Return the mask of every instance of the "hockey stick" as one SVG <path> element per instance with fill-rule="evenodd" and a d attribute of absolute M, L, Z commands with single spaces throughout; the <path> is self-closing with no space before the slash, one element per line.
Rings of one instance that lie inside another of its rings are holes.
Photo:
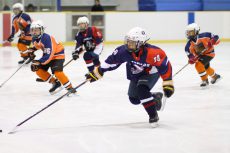
<path fill-rule="evenodd" d="M 172 76 L 173 79 L 179 72 L 180 72 L 190 64 L 188 63 L 185 65 Z M 196 58 L 199 58 L 207 49 L 202 50 L 204 51 L 200 51 L 202 52 L 198 54 Z"/>
<path fill-rule="evenodd" d="M 23 124 L 37 115 L 43 111 L 59 101 L 63 98 L 69 95 L 70 93 L 71 95 L 71 91 L 68 91 L 68 92 L 58 98 L 49 104 L 45 107 L 41 109 L 29 117 L 24 120 L 18 124 L 9 132 L 8 133 L 8 134 L 12 134 L 15 133 L 17 128 L 18 128 Z M 75 90 L 77 89 L 89 81 L 90 80 L 86 80 L 74 88 Z"/>
<path fill-rule="evenodd" d="M 8 80 L 10 80 L 16 73 L 17 72 L 31 59 L 28 58 L 15 72 L 6 80 L 0 85 L 0 89 Z"/>
<path fill-rule="evenodd" d="M 188 63 L 185 65 L 172 76 L 172 78 L 173 78 L 185 68 L 190 64 Z"/>
<path fill-rule="evenodd" d="M 164 94 L 162 100 L 162 105 L 160 111 L 163 111 L 165 107 L 166 103 L 166 100 L 167 98 Z"/>
<path fill-rule="evenodd" d="M 63 67 L 63 68 L 67 66 L 67 65 L 73 61 L 73 59 L 69 60 Z M 36 81 L 37 82 L 46 82 L 41 79 L 41 78 L 37 78 Z M 51 77 L 55 76 L 54 75 L 53 73 Z"/>
<path fill-rule="evenodd" d="M 166 103 L 167 97 L 164 95 L 162 99 L 162 105 L 160 111 L 163 111 L 165 107 Z M 179 72 L 180 72 L 190 64 L 188 63 L 185 65 L 172 76 L 173 79 Z M 205 50 L 201 51 L 201 53 L 197 55 L 197 57 L 201 56 L 207 49 L 203 49 Z"/>

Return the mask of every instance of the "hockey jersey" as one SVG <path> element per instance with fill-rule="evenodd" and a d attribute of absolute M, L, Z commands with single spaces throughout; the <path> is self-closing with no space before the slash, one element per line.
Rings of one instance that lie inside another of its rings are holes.
<path fill-rule="evenodd" d="M 126 45 L 118 46 L 120 47 L 116 48 L 112 55 L 109 56 L 101 66 L 101 70 L 104 72 L 114 70 L 118 68 L 121 64 L 126 62 L 126 66 L 127 78 L 128 80 L 137 81 L 139 80 L 140 76 L 145 75 L 156 73 L 160 73 L 159 74 L 164 81 L 167 80 L 171 80 L 172 78 L 172 68 L 170 62 L 167 57 L 164 51 L 161 49 L 153 45 L 147 44 L 145 44 L 145 46 L 141 48 L 139 52 L 138 53 L 130 52 L 128 50 Z"/>
<path fill-rule="evenodd" d="M 215 56 L 214 48 L 213 45 L 217 45 L 220 42 L 219 37 L 218 35 L 215 35 L 209 32 L 204 32 L 206 33 L 201 33 L 197 35 L 195 39 L 190 39 L 187 43 L 185 47 L 185 51 L 188 57 L 195 56 L 197 56 L 197 54 L 195 50 L 194 46 L 200 43 L 204 43 L 203 44 L 206 49 L 207 50 L 203 52 L 202 55 L 205 55 L 213 57 Z M 208 48 L 208 43 L 209 45 L 210 41 L 214 42 L 210 48 Z"/>
<path fill-rule="evenodd" d="M 77 49 L 78 48 L 83 45 L 84 45 L 86 49 L 90 47 L 88 46 L 92 44 L 92 43 L 96 45 L 96 46 L 103 42 L 103 38 L 102 34 L 100 30 L 93 26 L 91 27 L 89 27 L 85 30 L 87 31 L 82 32 L 78 32 L 75 37 L 76 43 L 77 43 L 75 48 Z"/>
<path fill-rule="evenodd" d="M 33 46 L 37 49 L 35 50 L 37 50 L 41 49 L 43 52 L 43 56 L 38 60 L 40 61 L 42 65 L 44 65 L 48 64 L 51 60 L 58 59 L 63 59 L 65 58 L 64 51 L 64 46 L 60 43 L 56 42 L 56 41 L 54 37 L 49 35 L 50 34 L 43 33 L 43 35 L 38 39 L 32 39 Z"/>
<path fill-rule="evenodd" d="M 30 40 L 32 39 L 30 33 L 30 26 L 32 21 L 29 15 L 25 13 L 21 13 L 17 15 L 13 18 L 12 25 L 11 35 L 14 36 L 14 34 L 18 32 L 20 30 L 21 30 L 21 34 L 20 37 L 26 40 Z"/>

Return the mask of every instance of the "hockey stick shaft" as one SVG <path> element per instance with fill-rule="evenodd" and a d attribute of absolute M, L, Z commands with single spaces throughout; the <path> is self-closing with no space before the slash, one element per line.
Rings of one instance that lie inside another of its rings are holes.
<path fill-rule="evenodd" d="M 45 107 L 41 109 L 29 117 L 24 120 L 18 124 L 16 126 L 13 130 L 8 133 L 9 134 L 11 134 L 15 132 L 17 128 L 24 124 L 25 123 L 29 120 L 36 116 L 37 115 L 51 106 L 59 101 L 66 96 L 67 96 L 72 93 L 69 91 L 68 92 L 58 98 L 49 104 Z M 77 89 L 89 81 L 90 80 L 86 80 L 74 88 L 75 90 Z"/>
<path fill-rule="evenodd" d="M 20 70 L 30 59 L 28 58 L 15 72 L 6 80 L 0 85 L 0 88 L 7 82 Z"/>
<path fill-rule="evenodd" d="M 188 63 L 185 65 L 172 76 L 172 78 L 173 78 L 185 68 L 190 64 Z"/>
<path fill-rule="evenodd" d="M 173 78 L 180 72 L 190 64 L 188 63 L 185 65 L 172 76 Z M 197 55 L 198 59 L 207 49 L 203 49 L 205 50 L 201 51 L 201 53 Z"/>

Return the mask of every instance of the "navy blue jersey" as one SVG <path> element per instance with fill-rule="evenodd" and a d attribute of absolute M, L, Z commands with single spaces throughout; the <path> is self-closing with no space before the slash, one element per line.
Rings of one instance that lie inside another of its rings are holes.
<path fill-rule="evenodd" d="M 85 30 L 87 31 L 82 32 L 78 32 L 75 37 L 76 43 L 77 43 L 75 49 L 76 49 L 83 45 L 86 46 L 89 44 L 87 43 L 94 43 L 96 46 L 102 42 L 103 42 L 103 40 L 102 33 L 97 28 L 93 26 L 94 27 L 89 27 Z"/>
<path fill-rule="evenodd" d="M 146 75 L 155 73 L 159 73 L 163 80 L 171 80 L 172 78 L 172 68 L 170 63 L 164 51 L 157 47 L 149 44 L 145 44 L 145 46 L 141 48 L 139 52 L 137 53 L 132 52 L 132 53 L 128 51 L 126 45 L 124 45 L 117 47 L 113 53 L 106 59 L 104 64 L 100 67 L 103 72 L 114 70 L 118 68 L 122 63 L 126 63 L 127 79 L 134 81 L 137 81 L 142 75 Z"/>

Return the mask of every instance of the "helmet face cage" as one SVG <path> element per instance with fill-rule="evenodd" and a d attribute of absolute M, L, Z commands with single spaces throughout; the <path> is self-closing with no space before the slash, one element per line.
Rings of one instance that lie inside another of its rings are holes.
<path fill-rule="evenodd" d="M 12 6 L 13 12 L 16 16 L 17 15 L 20 14 L 23 10 L 23 5 L 21 3 L 17 3 Z"/>
<path fill-rule="evenodd" d="M 42 34 L 43 36 L 44 30 L 44 26 L 40 24 L 37 23 L 35 24 L 32 23 L 30 30 L 31 30 L 31 35 L 34 39 L 38 39 L 41 38 Z M 38 30 L 39 28 L 39 32 Z"/>
<path fill-rule="evenodd" d="M 145 44 L 143 42 L 138 40 L 134 37 L 126 36 L 125 38 L 125 42 L 124 42 L 126 47 L 129 52 L 138 52 L 141 46 Z"/>
<path fill-rule="evenodd" d="M 77 21 L 77 25 L 79 29 L 82 33 L 84 31 L 88 28 L 89 22 L 89 21 L 87 17 L 80 17 Z"/>
<path fill-rule="evenodd" d="M 81 23 L 77 25 L 79 26 L 78 27 L 81 32 L 84 32 L 88 27 L 87 23 Z"/>
<path fill-rule="evenodd" d="M 189 25 L 188 25 L 186 29 L 186 37 L 189 39 L 194 39 L 199 33 L 200 29 L 198 25 L 194 23 L 193 23 Z"/>

